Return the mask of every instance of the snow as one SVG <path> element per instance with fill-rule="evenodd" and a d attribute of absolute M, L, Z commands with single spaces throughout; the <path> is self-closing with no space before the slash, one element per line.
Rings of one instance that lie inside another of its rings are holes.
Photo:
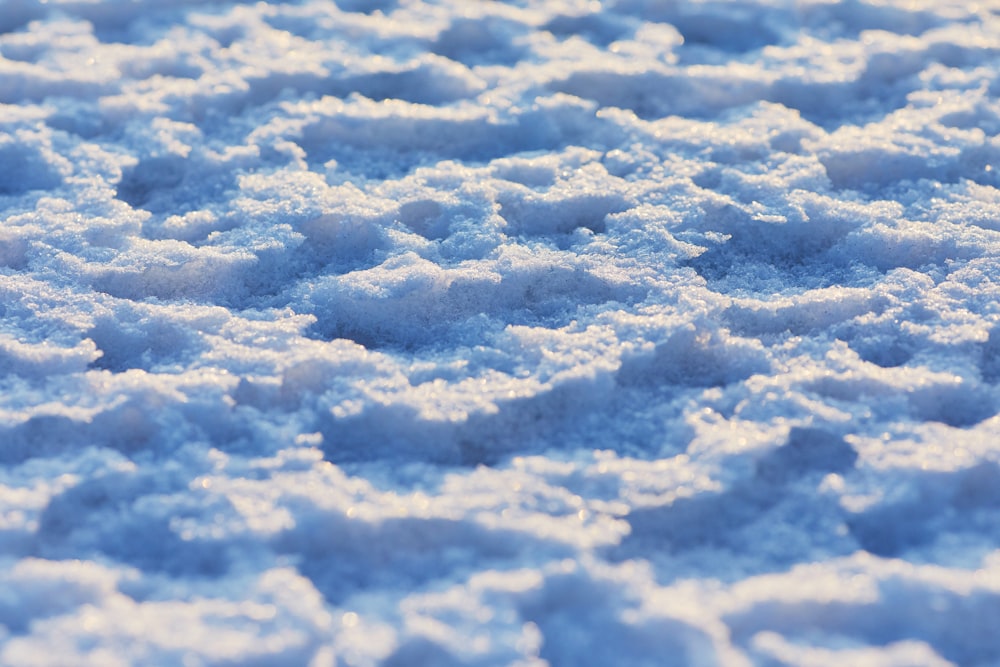
<path fill-rule="evenodd" d="M 5 0 L 0 18 L 0 665 L 598 666 L 1000 665 L 1000 186 L 1000 3 L 917 0 L 546 0 L 299 0 L 293 1 Z"/>

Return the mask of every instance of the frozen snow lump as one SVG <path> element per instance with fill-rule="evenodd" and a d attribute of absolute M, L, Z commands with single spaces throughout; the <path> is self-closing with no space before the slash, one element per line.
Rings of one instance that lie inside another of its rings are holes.
<path fill-rule="evenodd" d="M 0 665 L 607 666 L 998 665 L 1000 654 L 1000 279 L 1000 0 L 700 0 L 682 3 L 647 0 L 183 0 L 0 0 Z"/>

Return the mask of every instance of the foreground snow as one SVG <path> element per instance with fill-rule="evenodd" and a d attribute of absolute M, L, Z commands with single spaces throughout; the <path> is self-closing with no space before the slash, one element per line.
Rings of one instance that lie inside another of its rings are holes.
<path fill-rule="evenodd" d="M 7 0 L 0 11 L 0 550 L 0 663 L 14 665 L 1000 665 L 1000 178 L 1000 2 L 757 0 L 753 2 L 348 0 L 283 3 Z"/>

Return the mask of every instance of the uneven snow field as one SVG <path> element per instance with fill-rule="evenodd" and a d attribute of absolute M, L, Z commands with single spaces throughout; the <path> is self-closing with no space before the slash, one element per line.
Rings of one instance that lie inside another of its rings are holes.
<path fill-rule="evenodd" d="M 998 666 L 1000 654 L 1000 1 L 880 0 L 516 0 L 304 0 L 300 2 L 113 0 L 2 0 L 0 21 L 0 665 L 542 666 Z"/>

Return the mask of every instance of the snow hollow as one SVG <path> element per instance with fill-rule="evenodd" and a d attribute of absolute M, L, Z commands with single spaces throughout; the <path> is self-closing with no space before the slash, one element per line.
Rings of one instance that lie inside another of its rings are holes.
<path fill-rule="evenodd" d="M 607 667 L 993 666 L 1000 656 L 1000 0 L 288 0 L 0 0 L 0 666 Z"/>

